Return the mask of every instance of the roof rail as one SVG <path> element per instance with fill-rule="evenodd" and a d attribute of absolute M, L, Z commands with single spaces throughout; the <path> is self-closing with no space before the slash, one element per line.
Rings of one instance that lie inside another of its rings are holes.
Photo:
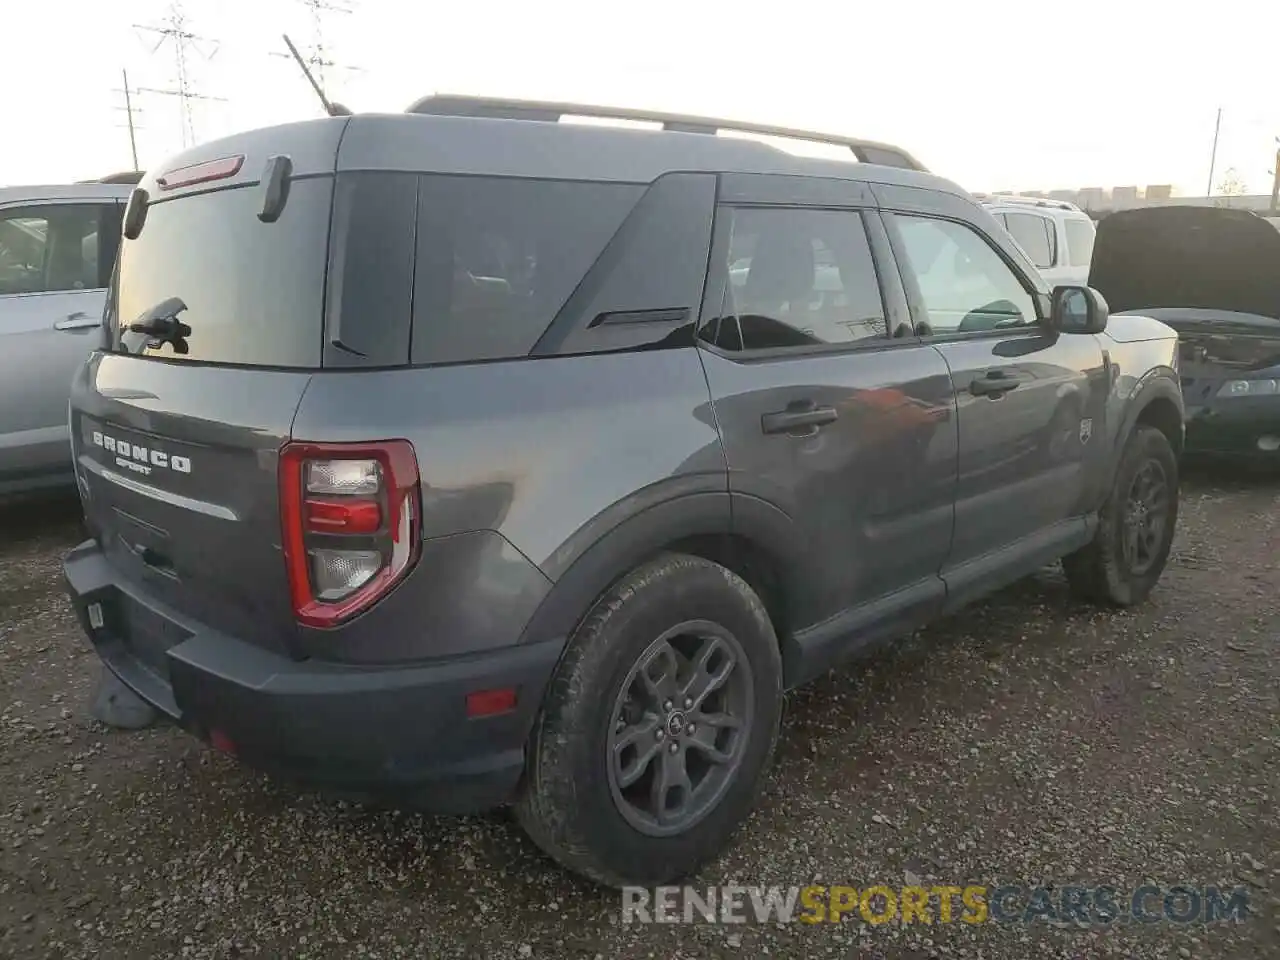
<path fill-rule="evenodd" d="M 1000 203 L 1083 212 L 1080 207 L 1068 201 L 1049 198 L 1003 194 L 974 194 L 974 197 L 983 203 Z"/>
<path fill-rule="evenodd" d="M 81 184 L 99 183 L 106 184 L 122 184 L 126 185 L 139 183 L 145 174 L 135 170 L 107 175 L 106 177 L 77 181 Z"/>
<path fill-rule="evenodd" d="M 626 108 L 447 94 L 438 94 L 418 99 L 406 112 L 418 114 L 557 122 L 566 116 L 573 116 L 655 123 L 668 131 L 714 135 L 725 130 L 782 138 L 829 144 L 848 148 L 860 162 L 924 171 L 925 167 L 905 150 L 889 144 L 812 131 L 747 122 Z"/>

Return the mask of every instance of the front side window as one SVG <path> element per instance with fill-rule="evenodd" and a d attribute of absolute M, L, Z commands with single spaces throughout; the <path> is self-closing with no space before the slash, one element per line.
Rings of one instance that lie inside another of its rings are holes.
<path fill-rule="evenodd" d="M 726 316 L 735 318 L 741 336 L 715 339 L 722 347 L 751 350 L 847 343 L 886 335 L 885 312 L 871 250 L 861 215 L 855 211 L 745 208 L 732 212 Z"/>
<path fill-rule="evenodd" d="M 1076 266 L 1088 267 L 1091 263 L 1095 238 L 1095 229 L 1092 221 L 1085 219 L 1068 219 L 1064 223 L 1071 265 Z"/>
<path fill-rule="evenodd" d="M 1005 220 L 1008 230 L 1019 246 L 1038 269 L 1046 269 L 1054 266 L 1055 260 L 1053 224 L 1048 218 L 1036 214 L 1012 213 L 1005 214 Z"/>
<path fill-rule="evenodd" d="M 1024 284 L 984 237 L 963 223 L 923 217 L 896 215 L 895 220 L 907 262 L 918 283 L 927 316 L 922 319 L 934 334 L 974 332 L 1033 324 L 1038 320 L 1034 301 Z"/>
<path fill-rule="evenodd" d="M 119 227 L 116 206 L 112 204 L 47 204 L 0 212 L 0 295 L 29 294 L 98 289 L 106 286 L 114 255 Z"/>

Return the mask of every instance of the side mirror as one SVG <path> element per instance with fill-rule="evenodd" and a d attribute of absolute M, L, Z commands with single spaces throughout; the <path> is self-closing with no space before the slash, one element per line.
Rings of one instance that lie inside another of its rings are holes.
<path fill-rule="evenodd" d="M 1109 313 L 1108 304 L 1099 292 L 1088 286 L 1061 285 L 1054 288 L 1051 300 L 1050 325 L 1054 331 L 1064 333 L 1089 334 L 1101 333 L 1106 329 Z"/>

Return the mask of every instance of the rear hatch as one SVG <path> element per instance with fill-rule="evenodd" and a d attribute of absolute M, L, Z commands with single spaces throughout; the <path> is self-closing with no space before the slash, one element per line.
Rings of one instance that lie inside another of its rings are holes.
<path fill-rule="evenodd" d="M 280 652 L 290 652 L 295 631 L 286 568 L 282 560 L 278 457 L 312 372 L 321 366 L 324 295 L 335 156 L 345 120 L 333 119 L 246 134 L 189 151 L 140 183 L 147 196 L 140 232 L 128 222 L 108 301 L 104 347 L 77 375 L 71 398 L 73 448 L 88 525 L 128 591 L 158 602 L 181 617 Z M 165 632 L 169 642 L 152 637 L 161 647 L 180 639 L 141 604 L 126 603 L 127 635 Z M 130 325 L 151 316 L 152 332 L 130 331 Z M 275 193 L 268 173 L 277 170 Z M 185 328 L 166 323 L 172 314 Z"/>
<path fill-rule="evenodd" d="M 1280 229 L 1248 211 L 1209 207 L 1171 206 L 1118 212 L 1099 222 L 1089 284 L 1102 293 L 1113 313 L 1137 312 L 1160 319 L 1178 331 L 1185 388 L 1201 381 L 1263 370 L 1280 364 Z"/>

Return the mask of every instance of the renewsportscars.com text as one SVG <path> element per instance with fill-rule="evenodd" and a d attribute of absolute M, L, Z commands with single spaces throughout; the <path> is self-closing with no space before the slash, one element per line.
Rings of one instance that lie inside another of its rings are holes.
<path fill-rule="evenodd" d="M 1069 886 L 1050 888 L 1018 884 L 903 886 L 877 884 L 861 887 L 849 885 L 684 887 L 622 888 L 622 923 L 835 923 L 859 920 L 868 924 L 1033 923 L 1037 921 L 1106 925 L 1116 923 L 1194 923 L 1241 922 L 1249 916 L 1248 889 L 1182 884 L 1168 886 L 1146 885 L 1129 890 L 1112 886 Z"/>

